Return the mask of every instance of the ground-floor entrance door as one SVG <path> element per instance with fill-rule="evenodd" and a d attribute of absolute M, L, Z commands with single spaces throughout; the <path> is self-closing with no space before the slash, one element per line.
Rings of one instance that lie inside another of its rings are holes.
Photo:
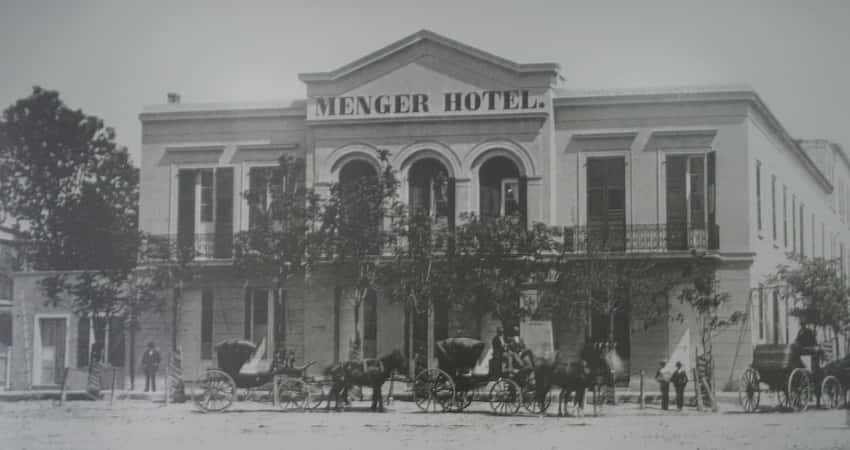
<path fill-rule="evenodd" d="M 62 374 L 65 367 L 67 346 L 67 318 L 40 318 L 36 320 L 34 371 L 34 377 L 33 384 L 38 385 L 57 385 L 61 383 Z"/>
<path fill-rule="evenodd" d="M 259 346 L 264 340 L 266 345 L 261 359 L 268 359 L 274 355 L 278 345 L 282 343 L 285 338 L 284 325 L 285 321 L 283 315 L 284 310 L 283 303 L 285 295 L 281 295 L 281 305 L 275 305 L 273 291 L 267 288 L 247 288 L 245 296 L 245 329 L 244 333 L 245 339 L 249 340 Z"/>

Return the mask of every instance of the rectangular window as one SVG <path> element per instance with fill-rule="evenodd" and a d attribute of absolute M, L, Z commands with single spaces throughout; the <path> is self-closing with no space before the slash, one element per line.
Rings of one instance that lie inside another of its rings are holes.
<path fill-rule="evenodd" d="M 200 218 L 201 222 L 208 223 L 213 221 L 214 203 L 213 204 L 214 192 L 214 179 L 213 170 L 210 169 L 200 170 Z"/>
<path fill-rule="evenodd" d="M 666 174 L 667 248 L 673 250 L 683 250 L 692 247 L 691 236 L 703 242 L 708 224 L 713 224 L 714 217 L 713 204 L 713 194 L 709 199 L 707 209 L 706 192 L 712 192 L 713 185 L 707 186 L 713 175 L 706 170 L 709 165 L 713 171 L 713 164 L 706 164 L 706 155 L 668 155 L 666 159 Z M 715 239 L 711 238 L 712 244 L 716 244 Z"/>
<path fill-rule="evenodd" d="M 776 191 L 776 176 L 771 174 L 771 204 L 772 226 L 772 234 L 774 242 L 778 241 L 777 240 L 777 224 Z"/>
<path fill-rule="evenodd" d="M 625 157 L 610 157 L 608 158 L 587 158 L 587 222 L 590 244 L 606 250 L 625 250 Z"/>
<path fill-rule="evenodd" d="M 765 329 L 764 292 L 763 288 L 759 286 L 758 295 L 758 306 L 759 328 L 759 339 L 762 340 L 764 339 Z"/>
<path fill-rule="evenodd" d="M 283 193 L 284 185 L 284 174 L 279 166 L 272 166 L 268 167 L 252 167 L 249 171 L 249 194 L 248 198 L 249 210 L 249 228 L 257 225 L 260 218 L 265 214 L 275 212 L 272 200 Z"/>
<path fill-rule="evenodd" d="M 805 218 L 804 210 L 805 205 L 801 202 L 799 209 L 799 214 L 800 236 L 800 244 L 799 249 L 801 257 L 805 257 L 805 232 L 804 228 Z"/>
<path fill-rule="evenodd" d="M 204 290 L 202 293 L 201 316 L 201 359 L 206 360 L 212 360 L 213 340 L 213 320 L 214 316 L 213 311 L 213 292 L 210 290 Z"/>
<path fill-rule="evenodd" d="M 796 253 L 797 249 L 797 233 L 796 228 L 797 220 L 796 195 L 792 195 L 791 220 L 792 218 L 792 252 Z"/>
<path fill-rule="evenodd" d="M 814 212 L 811 216 L 811 256 L 813 259 L 816 255 L 816 231 L 815 227 L 816 221 Z"/>
<path fill-rule="evenodd" d="M 783 245 L 787 250 L 788 244 L 788 226 L 787 195 L 787 185 L 783 185 L 782 194 L 782 200 L 783 230 Z"/>
<path fill-rule="evenodd" d="M 762 229 L 762 222 L 761 187 L 761 163 L 757 161 L 756 164 L 756 198 L 757 220 L 757 228 L 760 232 Z"/>

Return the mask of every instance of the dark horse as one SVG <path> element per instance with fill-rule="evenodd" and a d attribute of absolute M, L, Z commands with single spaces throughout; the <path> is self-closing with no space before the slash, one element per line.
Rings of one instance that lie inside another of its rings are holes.
<path fill-rule="evenodd" d="M 384 411 L 383 400 L 381 389 L 385 381 L 395 372 L 406 373 L 407 360 L 398 349 L 389 354 L 377 359 L 367 359 L 360 361 L 348 361 L 335 364 L 327 369 L 326 374 L 332 379 L 332 385 L 326 408 L 330 409 L 331 400 L 335 399 L 335 408 L 340 409 L 340 402 L 347 398 L 349 389 L 354 386 L 369 386 L 372 390 L 372 410 Z"/>
<path fill-rule="evenodd" d="M 558 398 L 558 416 L 567 415 L 567 402 L 571 394 L 574 394 L 574 403 L 578 415 L 583 415 L 585 391 L 593 386 L 598 379 L 607 380 L 611 375 L 612 370 L 619 369 L 614 361 L 614 349 L 591 345 L 586 345 L 582 351 L 580 361 L 565 361 L 560 359 L 557 354 L 554 359 L 540 359 L 536 361 L 534 368 L 536 392 L 536 400 L 540 406 L 541 414 L 545 414 L 547 406 L 547 397 L 553 385 L 562 387 Z"/>

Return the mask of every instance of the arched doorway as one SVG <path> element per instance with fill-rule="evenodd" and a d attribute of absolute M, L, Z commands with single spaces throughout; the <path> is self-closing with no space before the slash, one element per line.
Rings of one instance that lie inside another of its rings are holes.
<path fill-rule="evenodd" d="M 524 219 L 527 215 L 526 178 L 521 173 L 515 162 L 504 156 L 496 156 L 484 161 L 479 170 L 479 184 L 480 188 L 479 213 L 482 218 L 492 218 L 513 215 L 519 215 Z"/>

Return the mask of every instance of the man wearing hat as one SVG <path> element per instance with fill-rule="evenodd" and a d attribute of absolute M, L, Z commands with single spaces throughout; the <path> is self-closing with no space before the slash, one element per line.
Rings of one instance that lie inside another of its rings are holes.
<path fill-rule="evenodd" d="M 688 381 L 687 375 L 680 361 L 677 361 L 675 365 L 676 369 L 671 377 L 671 381 L 676 391 L 676 404 L 679 411 L 683 410 L 684 395 L 684 391 Z"/>
<path fill-rule="evenodd" d="M 142 366 L 145 376 L 145 392 L 151 391 L 156 392 L 156 384 L 155 380 L 159 365 L 161 361 L 161 357 L 153 341 L 148 343 L 147 348 L 142 357 Z"/>
<path fill-rule="evenodd" d="M 669 387 L 670 381 L 666 374 L 662 371 L 666 365 L 666 361 L 660 361 L 658 369 L 656 373 L 656 379 L 659 384 L 659 388 L 661 393 L 661 410 L 668 410 L 669 404 Z"/>

